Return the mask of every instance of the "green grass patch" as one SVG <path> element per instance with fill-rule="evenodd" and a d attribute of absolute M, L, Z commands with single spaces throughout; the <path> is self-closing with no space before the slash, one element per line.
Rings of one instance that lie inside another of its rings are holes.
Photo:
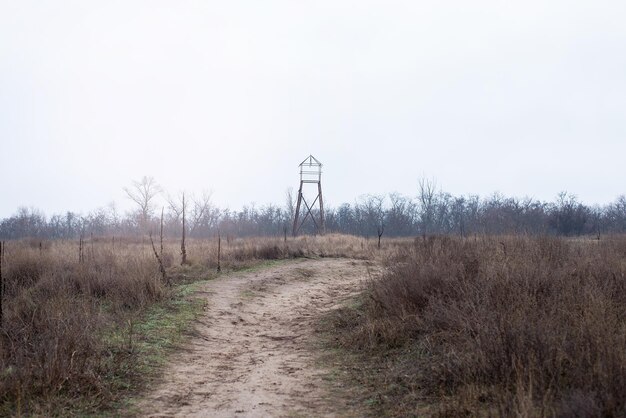
<path fill-rule="evenodd" d="M 196 294 L 199 288 L 206 284 L 206 279 L 192 283 L 176 286 L 172 291 L 172 295 L 167 299 L 151 306 L 135 317 L 126 322 L 125 327 L 113 329 L 106 337 L 109 345 L 113 350 L 126 351 L 128 355 L 116 356 L 118 361 L 121 356 L 123 360 L 118 368 L 116 374 L 110 376 L 115 388 L 123 394 L 118 401 L 113 404 L 110 411 L 106 411 L 106 415 L 118 416 L 124 410 L 124 415 L 137 413 L 134 407 L 137 395 L 151 381 L 159 377 L 160 372 L 168 357 L 184 340 L 193 327 L 194 320 L 200 316 L 207 301 Z"/>
<path fill-rule="evenodd" d="M 272 267 L 284 264 L 288 262 L 292 262 L 294 259 L 280 259 L 276 260 L 268 260 L 256 261 L 250 264 L 244 264 L 233 267 L 231 271 L 239 273 L 253 272 Z"/>

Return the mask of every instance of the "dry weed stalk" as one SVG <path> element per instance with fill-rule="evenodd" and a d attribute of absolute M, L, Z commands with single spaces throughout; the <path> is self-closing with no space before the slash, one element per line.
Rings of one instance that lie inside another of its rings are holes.
<path fill-rule="evenodd" d="M 181 265 L 183 265 L 187 264 L 187 254 L 185 245 L 186 223 L 186 212 L 185 195 L 183 191 L 182 198 L 182 228 L 181 251 Z"/>
<path fill-rule="evenodd" d="M 162 276 L 163 282 L 167 284 L 168 286 L 171 285 L 171 284 L 167 275 L 167 273 L 163 263 L 162 258 L 157 251 L 152 237 L 152 233 L 150 230 L 149 236 L 153 252 L 157 260 L 159 266 L 159 270 Z"/>
<path fill-rule="evenodd" d="M 217 260 L 217 272 L 220 273 L 221 271 L 221 235 L 219 231 L 218 232 L 218 241 Z"/>
<path fill-rule="evenodd" d="M 160 237 L 159 235 L 160 241 L 160 256 L 162 260 L 163 258 L 163 237 L 164 217 L 164 207 L 162 207 L 162 209 L 160 219 Z"/>
<path fill-rule="evenodd" d="M 0 327 L 2 326 L 3 320 L 3 309 L 4 287 L 4 283 L 2 274 L 3 270 L 4 248 L 4 241 L 0 241 Z"/>

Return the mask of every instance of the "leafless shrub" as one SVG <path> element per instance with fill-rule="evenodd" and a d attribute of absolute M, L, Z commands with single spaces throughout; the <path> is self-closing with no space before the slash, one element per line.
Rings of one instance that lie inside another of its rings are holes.
<path fill-rule="evenodd" d="M 76 399 L 88 397 L 95 403 L 105 403 L 116 397 L 111 391 L 111 381 L 106 377 L 116 373 L 123 363 L 110 360 L 119 355 L 103 344 L 102 336 L 108 328 L 124 322 L 127 316 L 148 306 L 164 296 L 165 290 L 149 253 L 135 250 L 127 244 L 119 245 L 120 251 L 112 251 L 108 242 L 91 246 L 92 255 L 79 264 L 75 256 L 76 243 L 70 242 L 55 242 L 44 253 L 24 242 L 10 242 L 3 268 L 3 276 L 6 287 L 3 322 L 0 337 L 0 415 L 18 413 L 49 415 L 61 404 L 70 405 Z"/>
<path fill-rule="evenodd" d="M 534 238 L 516 237 L 469 238 L 427 237 L 416 240 L 412 248 L 396 256 L 389 272 L 380 279 L 372 282 L 362 315 L 352 316 L 350 324 L 337 323 L 345 333 L 341 343 L 354 349 L 391 353 L 400 349 L 396 364 L 383 379 L 387 382 L 394 381 L 406 390 L 391 396 L 393 400 L 388 406 L 399 415 L 416 413 L 415 391 L 407 388 L 419 388 L 422 398 L 440 405 L 440 415 L 567 416 L 626 416 L 626 279 L 626 239 L 576 241 L 549 237 Z"/>

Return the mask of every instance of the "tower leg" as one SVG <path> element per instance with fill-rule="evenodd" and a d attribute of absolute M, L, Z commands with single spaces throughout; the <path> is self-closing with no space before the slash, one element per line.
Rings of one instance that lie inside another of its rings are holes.
<path fill-rule="evenodd" d="M 318 184 L 318 191 L 320 210 L 320 234 L 323 235 L 325 234 L 325 220 L 323 202 L 322 194 L 321 181 L 319 181 Z"/>
<path fill-rule="evenodd" d="M 295 237 L 297 233 L 298 224 L 300 208 L 301 207 L 302 195 L 303 182 L 301 181 L 300 187 L 298 193 L 298 197 L 295 214 L 294 216 L 293 229 L 293 236 Z"/>

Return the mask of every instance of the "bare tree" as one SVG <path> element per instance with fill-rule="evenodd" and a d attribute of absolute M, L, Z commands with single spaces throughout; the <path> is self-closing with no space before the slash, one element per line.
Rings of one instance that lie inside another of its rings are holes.
<path fill-rule="evenodd" d="M 133 181 L 131 187 L 125 187 L 124 190 L 128 198 L 134 202 L 139 206 L 140 226 L 143 232 L 147 231 L 148 222 L 154 211 L 154 199 L 162 190 L 153 177 L 144 176 L 140 181 Z"/>
<path fill-rule="evenodd" d="M 391 193 L 389 196 L 390 206 L 385 215 L 386 223 L 388 231 L 388 235 L 399 236 L 406 236 L 414 234 L 417 215 L 417 206 L 410 198 L 403 196 L 398 193 Z"/>
<path fill-rule="evenodd" d="M 465 198 L 462 196 L 454 198 L 452 202 L 450 209 L 451 224 L 452 230 L 458 229 L 459 236 L 465 237 Z"/>
<path fill-rule="evenodd" d="M 378 241 L 378 249 L 380 249 L 381 245 L 381 239 L 384 232 L 384 223 L 381 222 L 377 229 Z"/>
<path fill-rule="evenodd" d="M 365 201 L 365 214 L 367 219 L 367 223 L 372 227 L 376 227 L 377 233 L 378 235 L 383 224 L 384 220 L 385 212 L 383 206 L 385 197 L 381 195 L 369 195 Z M 380 234 L 382 237 L 382 232 Z"/>
<path fill-rule="evenodd" d="M 182 218 L 181 250 L 181 266 L 187 263 L 186 241 L 187 229 L 187 222 L 186 218 L 187 208 L 187 201 L 186 197 L 185 192 L 180 192 L 180 197 L 176 199 L 169 195 L 168 195 L 167 199 L 170 209 L 173 213 L 176 221 Z"/>
<path fill-rule="evenodd" d="M 562 192 L 557 195 L 557 200 L 552 209 L 551 224 L 559 234 L 566 235 L 580 235 L 583 231 L 590 214 L 591 209 L 579 202 L 576 195 L 565 192 Z"/>
<path fill-rule="evenodd" d="M 181 202 L 183 193 L 181 192 L 178 196 L 174 197 L 172 195 L 168 194 L 166 198 L 170 211 L 173 215 L 173 219 L 177 222 L 180 220 L 182 213 L 182 207 Z"/>
<path fill-rule="evenodd" d="M 287 221 L 292 224 L 295 214 L 295 209 L 296 203 L 295 199 L 293 195 L 293 189 L 294 188 L 290 187 L 286 190 L 285 197 L 286 208 L 285 206 L 286 214 L 287 218 L 288 217 Z"/>
<path fill-rule="evenodd" d="M 296 207 L 296 203 L 295 199 L 293 195 L 293 188 L 289 187 L 285 193 L 285 200 L 284 221 L 283 230 L 284 238 L 284 242 L 287 243 L 287 235 L 288 225 L 293 224 L 294 220 Z"/>
<path fill-rule="evenodd" d="M 212 223 L 216 222 L 217 215 L 213 209 L 211 202 L 211 193 L 206 191 L 205 191 L 198 197 L 191 195 L 192 206 L 190 214 L 191 220 L 191 225 L 189 229 L 189 234 L 192 235 L 198 227 L 203 227 L 210 228 Z"/>
<path fill-rule="evenodd" d="M 626 232 L 626 195 L 622 195 L 617 198 L 615 202 L 607 206 L 604 215 L 606 221 L 611 227 L 614 231 L 619 233 Z"/>
<path fill-rule="evenodd" d="M 420 207 L 420 215 L 422 234 L 425 237 L 429 232 L 430 234 L 432 228 L 434 219 L 436 202 L 436 181 L 433 179 L 429 179 L 421 178 L 418 183 L 418 199 Z"/>

